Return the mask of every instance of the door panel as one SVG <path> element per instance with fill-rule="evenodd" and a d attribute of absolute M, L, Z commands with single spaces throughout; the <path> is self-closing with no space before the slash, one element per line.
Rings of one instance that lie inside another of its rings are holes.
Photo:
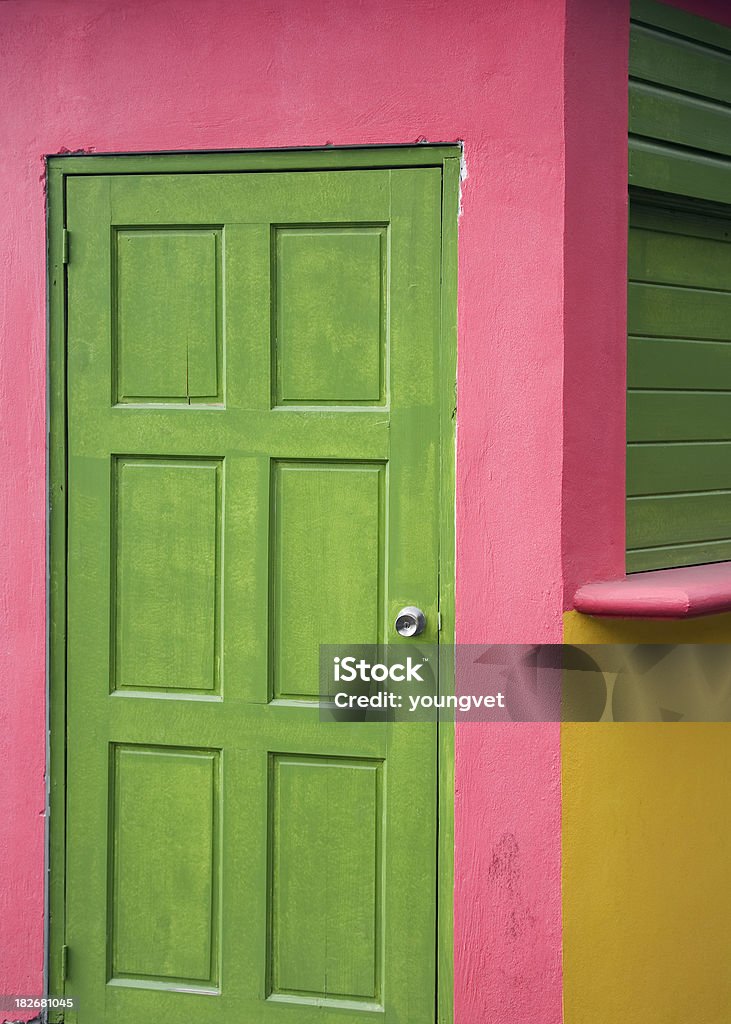
<path fill-rule="evenodd" d="M 113 691 L 142 689 L 163 691 L 220 692 L 220 597 L 217 593 L 220 574 L 221 497 L 220 492 L 221 460 L 197 460 L 115 457 L 112 462 L 112 516 L 111 543 L 113 661 L 111 679 Z"/>
<path fill-rule="evenodd" d="M 272 466 L 272 492 L 271 513 L 273 545 L 270 576 L 272 649 L 272 694 L 275 698 L 318 699 L 319 644 L 338 644 L 342 636 L 352 637 L 354 643 L 367 643 L 369 638 L 382 638 L 382 589 L 385 529 L 383 509 L 386 465 L 363 462 L 274 462 Z M 358 586 L 348 586 L 349 580 L 358 580 Z"/>
<path fill-rule="evenodd" d="M 382 969 L 379 935 L 383 910 L 381 880 L 383 761 L 274 755 L 272 766 L 272 852 L 271 989 L 273 994 L 378 1001 Z"/>
<path fill-rule="evenodd" d="M 216 823 L 219 813 L 219 752 L 116 744 L 112 751 L 112 818 L 110 832 L 110 979 L 166 982 L 178 985 L 218 985 L 218 881 L 220 852 L 215 841 Z"/>
<path fill-rule="evenodd" d="M 114 312 L 116 402 L 168 401 L 172 402 L 215 401 L 220 399 L 221 325 L 218 296 L 221 290 L 221 231 L 205 229 L 189 230 L 168 229 L 115 231 L 113 287 L 117 290 Z"/>
<path fill-rule="evenodd" d="M 78 998 L 80 1024 L 137 1024 L 157 1019 L 350 1024 L 371 1018 L 425 1024 L 434 1020 L 436 964 L 436 725 L 322 722 L 317 709 L 319 644 L 400 642 L 390 626 L 401 605 L 415 603 L 427 613 L 426 641 L 437 642 L 439 465 L 440 169 L 71 177 L 67 189 L 67 218 L 73 257 L 68 269 L 68 681 L 67 903 L 68 991 Z"/>
<path fill-rule="evenodd" d="M 385 226 L 352 226 L 342 227 L 276 228 L 273 243 L 275 301 L 275 404 L 310 403 L 336 405 L 384 403 L 384 373 L 386 349 L 387 285 L 387 239 Z"/>

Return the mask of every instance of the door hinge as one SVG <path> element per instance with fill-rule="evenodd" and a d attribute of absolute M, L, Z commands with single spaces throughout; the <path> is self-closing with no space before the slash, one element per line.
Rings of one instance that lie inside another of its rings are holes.
<path fill-rule="evenodd" d="M 64 265 L 69 263 L 69 233 L 68 229 L 64 227 L 62 230 L 62 262 Z"/>
<path fill-rule="evenodd" d="M 442 631 L 442 619 L 441 612 L 438 612 L 437 617 L 437 631 L 440 632 Z"/>
<path fill-rule="evenodd" d="M 68 969 L 68 947 L 65 943 L 61 948 L 61 979 L 62 983 L 65 983 L 67 979 Z"/>

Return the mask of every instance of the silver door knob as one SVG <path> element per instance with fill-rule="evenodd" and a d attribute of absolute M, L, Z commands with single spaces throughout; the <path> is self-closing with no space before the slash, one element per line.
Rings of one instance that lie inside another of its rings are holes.
<path fill-rule="evenodd" d="M 402 609 L 398 614 L 395 621 L 395 629 L 398 634 L 403 637 L 411 637 L 419 635 L 424 631 L 426 624 L 426 619 L 424 614 L 418 607 L 408 606 Z"/>

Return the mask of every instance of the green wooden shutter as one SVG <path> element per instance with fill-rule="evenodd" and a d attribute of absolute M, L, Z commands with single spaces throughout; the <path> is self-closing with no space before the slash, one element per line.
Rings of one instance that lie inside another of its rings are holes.
<path fill-rule="evenodd" d="M 633 186 L 722 203 L 731 202 L 731 29 L 649 0 L 642 0 L 632 5 L 629 70 L 629 182 Z"/>
<path fill-rule="evenodd" d="M 630 180 L 631 190 L 628 273 L 627 570 L 637 571 L 731 559 L 731 204 L 731 105 L 731 30 L 663 5 L 644 1 L 633 4 L 630 49 L 629 118 Z"/>

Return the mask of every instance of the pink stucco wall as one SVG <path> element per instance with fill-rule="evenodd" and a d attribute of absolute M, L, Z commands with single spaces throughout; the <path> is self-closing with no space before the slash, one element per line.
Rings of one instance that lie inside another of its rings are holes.
<path fill-rule="evenodd" d="M 562 515 L 564 607 L 571 608 L 576 588 L 587 581 L 623 575 L 625 558 L 626 251 L 627 231 L 627 161 L 629 0 L 567 0 L 565 83 L 565 161 L 564 320 L 563 500 Z"/>

